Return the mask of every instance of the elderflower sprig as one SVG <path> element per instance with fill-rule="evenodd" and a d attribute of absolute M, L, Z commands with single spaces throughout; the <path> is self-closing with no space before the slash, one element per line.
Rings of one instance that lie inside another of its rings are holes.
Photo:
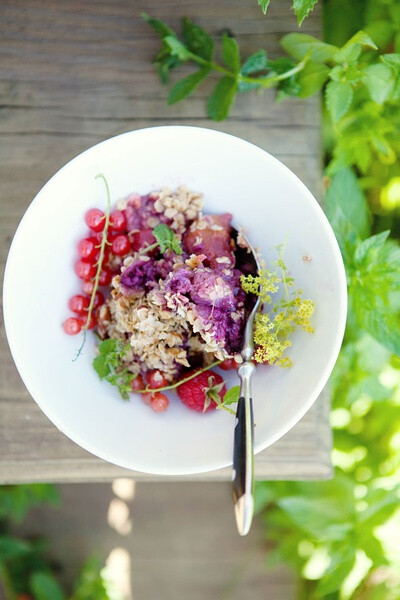
<path fill-rule="evenodd" d="M 256 348 L 253 357 L 259 363 L 277 364 L 282 367 L 289 367 L 293 364 L 290 358 L 283 353 L 291 346 L 290 335 L 299 328 L 309 333 L 315 332 L 310 321 L 314 311 L 314 304 L 311 300 L 302 298 L 302 290 L 293 290 L 294 282 L 293 278 L 289 276 L 288 271 L 283 259 L 284 251 L 284 246 L 278 246 L 278 260 L 273 264 L 274 270 L 260 270 L 256 276 L 249 275 L 241 277 L 241 284 L 244 291 L 260 296 L 262 303 L 269 305 L 271 309 L 269 313 L 257 314 L 255 319 L 254 334 L 254 341 Z M 274 302 L 271 295 L 278 292 L 281 286 L 282 294 L 280 299 Z"/>

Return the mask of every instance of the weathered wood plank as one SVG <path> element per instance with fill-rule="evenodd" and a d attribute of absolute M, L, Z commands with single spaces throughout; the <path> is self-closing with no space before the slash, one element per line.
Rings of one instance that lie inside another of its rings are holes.
<path fill-rule="evenodd" d="M 292 169 L 318 197 L 320 182 L 320 124 L 318 99 L 274 103 L 272 90 L 262 95 L 250 94 L 239 97 L 228 122 L 211 123 L 205 119 L 204 104 L 213 82 L 207 82 L 194 97 L 173 107 L 166 105 L 167 89 L 161 86 L 150 62 L 159 46 L 159 39 L 139 17 L 142 10 L 164 19 L 176 28 L 183 13 L 193 17 L 216 36 L 227 26 L 237 35 L 244 55 L 264 46 L 272 57 L 279 55 L 278 39 L 297 26 L 288 0 L 276 0 L 271 3 L 268 17 L 263 17 L 255 0 L 232 0 L 228 7 L 224 1 L 179 1 L 85 0 L 16 0 L 0 4 L 0 263 L 4 264 L 11 239 L 19 221 L 34 195 L 53 173 L 79 152 L 108 137 L 133 129 L 160 124 L 191 124 L 219 129 L 247 139 L 270 151 Z M 57 430 L 40 411 L 25 389 L 11 360 L 1 323 L 0 332 L 0 482 L 102 480 L 131 473 L 97 459 L 74 444 Z M 316 478 L 330 476 L 330 431 L 328 421 L 328 398 L 321 398 L 304 419 L 287 435 L 271 448 L 256 457 L 257 478 Z M 302 30 L 315 35 L 320 29 L 319 13 L 315 11 Z M 189 478 L 207 480 L 230 478 L 229 469 Z M 152 476 L 135 473 L 135 478 L 155 480 Z"/>

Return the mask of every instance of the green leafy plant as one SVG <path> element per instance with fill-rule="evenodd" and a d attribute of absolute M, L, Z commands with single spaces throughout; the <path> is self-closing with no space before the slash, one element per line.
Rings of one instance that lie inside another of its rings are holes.
<path fill-rule="evenodd" d="M 73 587 L 72 595 L 68 594 L 61 585 L 58 578 L 59 566 L 52 563 L 48 558 L 48 548 L 46 542 L 40 539 L 22 539 L 13 535 L 13 526 L 20 523 L 30 509 L 43 504 L 55 504 L 59 502 L 58 494 L 55 487 L 47 484 L 0 486 L 0 592 L 5 600 L 116 600 L 116 595 L 112 594 L 104 572 L 104 568 L 96 557 L 90 557 L 84 564 Z"/>
<path fill-rule="evenodd" d="M 123 359 L 126 354 L 131 349 L 130 345 L 119 339 L 109 338 L 98 343 L 98 354 L 93 361 L 93 366 L 98 375 L 101 380 L 105 380 L 112 385 L 116 386 L 121 396 L 124 400 L 128 400 L 131 389 L 131 384 L 135 376 L 134 374 L 124 367 Z"/>
<path fill-rule="evenodd" d="M 212 40 L 208 42 L 208 66 L 202 78 L 219 71 L 223 77 L 217 85 L 222 87 L 224 77 L 232 79 L 220 103 L 215 90 L 209 118 L 226 118 L 237 94 L 274 85 L 278 100 L 290 97 L 305 98 L 323 90 L 324 138 L 327 171 L 325 205 L 327 214 L 336 233 L 345 263 L 349 295 L 348 322 L 343 346 L 331 380 L 335 478 L 328 482 L 261 482 L 257 484 L 256 503 L 262 519 L 266 523 L 265 536 L 275 544 L 267 559 L 271 565 L 280 562 L 291 565 L 297 575 L 298 599 L 303 600 L 396 600 L 400 597 L 400 565 L 394 542 L 400 535 L 399 487 L 400 463 L 398 423 L 400 415 L 400 250 L 395 237 L 400 231 L 399 207 L 400 203 L 400 79 L 400 6 L 395 0 L 325 0 L 325 41 L 309 35 L 290 33 L 280 43 L 289 56 L 270 62 L 262 49 L 242 62 L 224 62 L 230 73 L 222 73 L 212 62 Z M 155 59 L 159 67 L 165 59 L 163 81 L 167 83 L 169 72 L 183 63 L 197 63 L 196 59 L 182 51 L 179 56 L 164 39 L 162 53 Z M 173 100 L 179 100 L 194 91 L 194 86 L 175 96 Z M 190 34 L 181 43 L 188 48 Z M 170 30 L 167 35 L 178 37 Z"/>
<path fill-rule="evenodd" d="M 304 20 L 309 14 L 317 3 L 319 0 L 293 0 L 293 5 L 292 7 L 297 17 L 299 27 Z M 262 10 L 265 15 L 270 4 L 270 0 L 258 0 L 258 3 Z"/>

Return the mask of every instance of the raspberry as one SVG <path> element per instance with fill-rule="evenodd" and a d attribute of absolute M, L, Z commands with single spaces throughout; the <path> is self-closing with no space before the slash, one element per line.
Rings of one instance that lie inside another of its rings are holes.
<path fill-rule="evenodd" d="M 208 412 L 217 408 L 218 404 L 222 403 L 226 390 L 223 378 L 218 374 L 212 371 L 206 371 L 201 373 L 192 379 L 178 386 L 177 391 L 179 397 L 184 404 L 189 408 L 198 412 Z"/>

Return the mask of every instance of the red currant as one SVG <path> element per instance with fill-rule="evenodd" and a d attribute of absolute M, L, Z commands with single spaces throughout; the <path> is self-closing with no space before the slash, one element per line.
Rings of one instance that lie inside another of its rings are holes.
<path fill-rule="evenodd" d="M 116 210 L 111 212 L 110 217 L 110 227 L 111 231 L 116 232 L 121 232 L 125 230 L 127 225 L 127 220 L 125 215 L 122 211 Z"/>
<path fill-rule="evenodd" d="M 101 291 L 97 291 L 95 295 L 93 309 L 96 309 L 103 304 L 104 304 L 105 299 L 103 294 Z"/>
<path fill-rule="evenodd" d="M 75 335 L 79 333 L 81 331 L 83 324 L 81 319 L 74 317 L 70 317 L 64 321 L 62 326 L 65 333 L 69 335 Z"/>
<path fill-rule="evenodd" d="M 137 375 L 132 381 L 131 384 L 131 388 L 133 392 L 144 389 L 144 383 L 143 379 L 141 375 Z"/>
<path fill-rule="evenodd" d="M 150 371 L 147 375 L 147 381 L 149 388 L 153 389 L 157 389 L 163 387 L 167 385 L 167 380 L 161 371 L 157 370 L 152 370 L 154 371 Z"/>
<path fill-rule="evenodd" d="M 150 405 L 153 394 L 149 392 L 145 392 L 147 393 L 142 393 L 141 396 L 142 401 L 147 405 Z"/>
<path fill-rule="evenodd" d="M 75 264 L 75 272 L 78 278 L 83 279 L 81 280 L 87 281 L 92 280 L 96 273 L 96 267 L 91 263 L 82 260 L 78 260 Z"/>
<path fill-rule="evenodd" d="M 134 232 L 132 235 L 132 250 L 137 251 L 147 246 L 154 244 L 156 241 L 151 229 L 145 229 L 140 231 Z"/>
<path fill-rule="evenodd" d="M 225 360 L 220 364 L 218 366 L 219 368 L 225 371 L 231 370 L 234 369 L 236 370 L 237 369 L 239 365 L 238 364 L 235 360 L 234 358 L 229 358 Z"/>
<path fill-rule="evenodd" d="M 105 217 L 104 212 L 96 208 L 92 208 L 86 212 L 85 217 L 85 221 L 88 227 L 93 231 L 97 233 L 103 231 L 105 224 Z"/>
<path fill-rule="evenodd" d="M 99 285 L 102 286 L 106 286 L 110 284 L 113 276 L 113 273 L 107 268 L 105 268 L 101 270 L 99 278 Z"/>
<path fill-rule="evenodd" d="M 92 293 L 94 288 L 94 281 L 84 281 L 82 284 L 82 289 L 83 293 L 89 296 L 91 296 Z"/>
<path fill-rule="evenodd" d="M 118 235 L 112 240 L 112 244 L 111 249 L 112 253 L 118 256 L 124 256 L 128 254 L 130 250 L 131 245 L 129 239 L 126 235 Z"/>
<path fill-rule="evenodd" d="M 71 311 L 79 315 L 83 315 L 87 312 L 90 302 L 89 298 L 81 295 L 73 295 L 68 302 L 68 306 Z"/>
<path fill-rule="evenodd" d="M 169 405 L 169 401 L 166 395 L 160 392 L 155 392 L 152 396 L 150 403 L 150 405 L 153 411 L 158 412 L 163 412 L 167 409 Z"/>
<path fill-rule="evenodd" d="M 98 247 L 99 243 L 95 237 L 89 237 L 81 240 L 78 244 L 78 252 L 81 258 L 90 262 L 96 262 L 98 259 L 100 251 Z"/>

